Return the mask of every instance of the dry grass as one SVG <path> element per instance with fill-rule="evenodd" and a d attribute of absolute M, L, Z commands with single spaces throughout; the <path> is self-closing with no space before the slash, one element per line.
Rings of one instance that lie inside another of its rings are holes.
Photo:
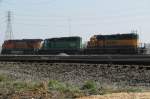
<path fill-rule="evenodd" d="M 97 96 L 99 95 L 95 96 L 97 95 L 93 96 L 90 96 L 78 98 L 76 99 L 150 99 L 150 92 L 144 92 L 142 93 L 116 93 L 104 95 L 100 96 L 102 95 Z"/>

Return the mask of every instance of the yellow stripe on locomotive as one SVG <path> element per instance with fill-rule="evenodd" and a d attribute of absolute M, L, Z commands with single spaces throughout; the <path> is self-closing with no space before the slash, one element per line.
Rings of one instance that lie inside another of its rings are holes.
<path fill-rule="evenodd" d="M 105 47 L 109 46 L 107 47 L 112 46 L 112 47 L 115 46 L 113 47 L 120 46 L 128 46 L 132 47 L 137 48 L 139 41 L 138 43 L 139 39 L 138 41 L 138 35 L 133 33 L 129 34 L 121 34 L 107 35 L 95 35 L 91 37 L 89 43 L 88 41 L 88 46 L 89 48 L 96 47 Z"/>
<path fill-rule="evenodd" d="M 128 46 L 137 47 L 138 45 L 138 39 L 132 39 L 128 40 L 105 40 L 104 43 L 105 46 Z"/>

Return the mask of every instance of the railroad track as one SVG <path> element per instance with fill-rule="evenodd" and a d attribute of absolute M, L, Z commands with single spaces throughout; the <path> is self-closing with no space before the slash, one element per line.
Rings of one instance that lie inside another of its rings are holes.
<path fill-rule="evenodd" d="M 90 63 L 94 64 L 92 63 L 99 64 L 137 64 L 150 65 L 150 55 L 69 55 L 71 56 L 67 55 L 66 56 L 54 55 L 56 56 L 52 55 L 0 55 L 0 61 L 6 61 L 10 62 L 17 61 L 22 62 L 26 61 L 31 62 L 35 61 L 38 62 L 47 62 L 56 63 L 54 62 L 63 63 Z"/>

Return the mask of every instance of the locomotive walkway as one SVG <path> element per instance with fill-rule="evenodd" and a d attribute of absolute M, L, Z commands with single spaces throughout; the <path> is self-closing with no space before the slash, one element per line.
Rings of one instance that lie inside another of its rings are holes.
<path fill-rule="evenodd" d="M 105 64 L 132 64 L 136 65 L 137 64 L 146 65 L 150 65 L 150 55 L 54 55 L 56 56 L 52 55 L 0 55 L 0 61 L 17 62 L 43 62 L 56 63 L 54 62 L 61 63 L 84 63 Z"/>

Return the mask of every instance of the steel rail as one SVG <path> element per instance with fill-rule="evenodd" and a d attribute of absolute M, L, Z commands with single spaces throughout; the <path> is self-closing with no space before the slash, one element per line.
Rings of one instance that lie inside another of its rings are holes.
<path fill-rule="evenodd" d="M 21 62 L 25 61 L 32 62 L 34 61 L 39 62 L 48 62 L 55 63 L 53 62 L 72 63 L 90 63 L 94 64 L 92 63 L 99 64 L 137 64 L 146 65 L 150 65 L 150 55 L 72 55 L 68 56 L 70 55 L 65 56 L 55 55 L 0 55 L 0 61 L 21 61 Z"/>

